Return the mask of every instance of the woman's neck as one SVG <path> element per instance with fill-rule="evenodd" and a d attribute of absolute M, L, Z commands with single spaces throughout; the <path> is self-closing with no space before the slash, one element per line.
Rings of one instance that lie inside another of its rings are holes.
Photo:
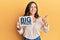
<path fill-rule="evenodd" d="M 29 15 L 32 16 L 34 19 L 34 15 Z"/>
<path fill-rule="evenodd" d="M 36 17 L 35 19 L 34 15 L 29 15 L 32 16 L 33 22 L 36 22 Z"/>

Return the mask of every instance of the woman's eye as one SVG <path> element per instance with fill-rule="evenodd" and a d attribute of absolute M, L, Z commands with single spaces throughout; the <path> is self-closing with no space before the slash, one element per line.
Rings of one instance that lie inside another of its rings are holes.
<path fill-rule="evenodd" d="M 29 8 L 36 8 L 36 6 L 32 7 Z"/>
<path fill-rule="evenodd" d="M 36 8 L 36 6 L 33 7 Z"/>
<path fill-rule="evenodd" d="M 29 8 L 34 8 L 32 6 Z"/>

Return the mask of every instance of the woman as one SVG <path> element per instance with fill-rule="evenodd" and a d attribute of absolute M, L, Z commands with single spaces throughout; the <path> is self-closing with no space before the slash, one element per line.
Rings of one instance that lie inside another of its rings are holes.
<path fill-rule="evenodd" d="M 33 2 L 29 2 L 26 8 L 24 16 L 32 16 L 33 20 L 33 26 L 29 27 L 25 26 L 26 27 L 22 27 L 18 24 L 20 23 L 18 21 L 17 24 L 18 31 L 21 35 L 22 33 L 24 37 L 24 40 L 41 40 L 40 36 L 40 32 L 42 28 L 44 31 L 44 32 L 48 32 L 49 30 L 48 24 L 47 23 L 44 17 L 43 20 L 40 16 L 39 18 L 38 12 L 38 8 L 36 3 L 32 1 Z M 46 16 L 45 15 L 45 17 L 46 17 Z"/>

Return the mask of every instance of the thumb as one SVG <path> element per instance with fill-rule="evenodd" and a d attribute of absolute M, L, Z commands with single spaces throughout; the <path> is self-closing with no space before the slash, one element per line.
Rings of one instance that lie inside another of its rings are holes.
<path fill-rule="evenodd" d="M 43 19 L 47 18 L 48 15 L 45 15 Z"/>

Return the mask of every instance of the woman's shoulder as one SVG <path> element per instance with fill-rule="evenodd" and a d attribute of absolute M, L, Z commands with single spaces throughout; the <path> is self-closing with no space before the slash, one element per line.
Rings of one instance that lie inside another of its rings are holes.
<path fill-rule="evenodd" d="M 40 18 L 39 16 L 38 20 L 42 20 L 41 16 Z"/>
<path fill-rule="evenodd" d="M 43 23 L 42 18 L 43 17 L 39 17 L 38 20 L 38 22 Z"/>

